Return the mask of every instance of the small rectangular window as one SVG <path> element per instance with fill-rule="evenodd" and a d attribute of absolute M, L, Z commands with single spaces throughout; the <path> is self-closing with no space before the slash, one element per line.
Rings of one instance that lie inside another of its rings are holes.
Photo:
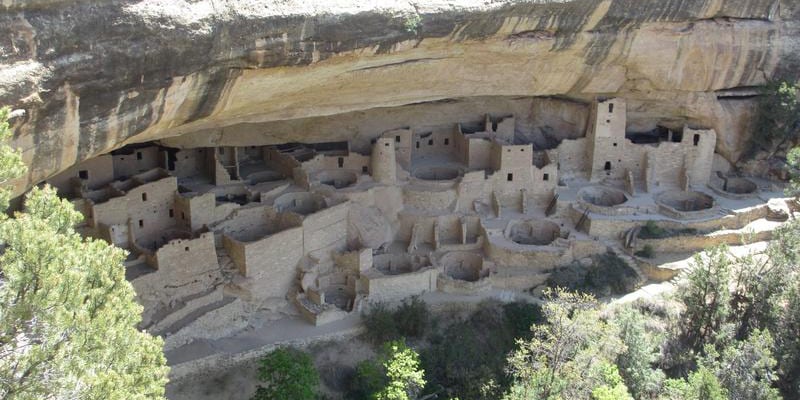
<path fill-rule="evenodd" d="M 429 139 L 428 144 L 429 145 L 433 145 L 433 139 Z"/>
<path fill-rule="evenodd" d="M 390 143 L 389 142 L 385 142 L 384 145 L 385 147 L 389 147 L 390 145 Z"/>
<path fill-rule="evenodd" d="M 613 143 L 613 146 L 616 147 L 617 147 L 617 143 Z"/>
<path fill-rule="evenodd" d="M 398 134 L 398 136 L 395 136 L 395 140 L 397 143 L 401 142 L 401 138 Z"/>
<path fill-rule="evenodd" d="M 89 178 L 89 174 L 88 170 L 80 170 L 78 174 L 79 178 L 83 180 L 87 180 Z"/>
<path fill-rule="evenodd" d="M 137 152 L 137 160 L 142 160 L 143 158 L 142 154 L 141 152 Z"/>
<path fill-rule="evenodd" d="M 444 145 L 449 145 L 449 138 L 445 138 L 444 141 Z"/>
<path fill-rule="evenodd" d="M 189 247 L 185 247 L 185 251 L 188 252 L 189 251 Z"/>
<path fill-rule="evenodd" d="M 416 143 L 416 146 L 415 146 L 417 149 L 420 148 L 420 143 L 418 140 Z"/>
<path fill-rule="evenodd" d="M 368 167 L 366 166 L 362 166 L 362 173 L 367 174 L 368 172 Z"/>
<path fill-rule="evenodd" d="M 142 193 L 141 198 L 142 196 L 142 201 L 147 201 L 147 195 L 146 193 Z"/>
<path fill-rule="evenodd" d="M 544 173 L 543 175 L 543 179 L 544 181 L 548 181 L 549 179 L 549 175 L 548 173 Z"/>
<path fill-rule="evenodd" d="M 513 173 L 508 173 L 507 176 L 507 181 L 513 181 Z"/>
<path fill-rule="evenodd" d="M 140 219 L 139 221 L 138 219 L 138 224 L 140 228 L 144 226 L 144 221 Z"/>
<path fill-rule="evenodd" d="M 613 103 L 612 103 L 608 105 L 608 111 L 609 113 L 613 113 L 614 105 Z"/>
<path fill-rule="evenodd" d="M 694 146 L 698 146 L 700 140 L 700 136 L 699 134 L 695 134 L 693 138 L 693 142 Z"/>
<path fill-rule="evenodd" d="M 172 218 L 174 217 L 174 211 L 173 209 L 169 209 L 169 217 Z"/>
<path fill-rule="evenodd" d="M 185 220 L 186 220 L 186 217 L 184 212 L 182 210 L 181 215 L 182 219 Z"/>
<path fill-rule="evenodd" d="M 343 169 L 344 161 L 343 157 L 338 157 L 337 163 L 338 161 L 338 167 Z"/>

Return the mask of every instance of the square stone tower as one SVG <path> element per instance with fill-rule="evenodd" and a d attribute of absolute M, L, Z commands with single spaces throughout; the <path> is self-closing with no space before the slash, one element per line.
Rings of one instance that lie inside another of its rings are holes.
<path fill-rule="evenodd" d="M 626 103 L 623 99 L 615 98 L 606 100 L 599 100 L 593 104 L 590 116 L 590 123 L 587 136 L 588 140 L 588 156 L 591 163 L 590 180 L 595 181 L 605 178 L 622 178 L 625 172 L 623 166 L 624 154 L 623 147 L 625 139 L 626 119 Z"/>

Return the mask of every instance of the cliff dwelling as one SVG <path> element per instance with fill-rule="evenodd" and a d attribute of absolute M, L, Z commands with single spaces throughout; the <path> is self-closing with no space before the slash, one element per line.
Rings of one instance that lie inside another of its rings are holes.
<path fill-rule="evenodd" d="M 687 125 L 678 130 L 659 128 L 653 133 L 628 133 L 624 98 L 599 98 L 583 105 L 586 121 L 572 127 L 585 131 L 542 143 L 530 129 L 548 115 L 515 116 L 520 108 L 467 116 L 465 120 L 428 121 L 410 112 L 405 126 L 381 125 L 377 118 L 352 141 L 198 146 L 183 138 L 130 145 L 83 162 L 48 180 L 87 217 L 80 231 L 130 250 L 125 266 L 145 312 L 142 327 L 165 337 L 167 354 L 177 357 L 196 343 L 244 334 L 264 314 L 271 320 L 298 317 L 312 330 L 356 318 L 373 304 L 398 302 L 418 295 L 481 296 L 495 292 L 527 294 L 539 289 L 556 269 L 611 253 L 620 255 L 640 282 L 667 280 L 675 274 L 633 254 L 646 245 L 663 253 L 693 250 L 693 241 L 734 243 L 733 236 L 707 236 L 718 230 L 745 230 L 757 225 L 756 237 L 767 235 L 776 226 L 762 222 L 783 218 L 779 184 L 754 177 L 737 176 L 715 150 L 717 135 L 713 129 Z M 657 239 L 638 237 L 644 223 L 659 225 L 671 231 L 694 232 L 677 245 L 661 246 Z M 261 329 L 268 333 L 272 322 L 258 322 Z"/>

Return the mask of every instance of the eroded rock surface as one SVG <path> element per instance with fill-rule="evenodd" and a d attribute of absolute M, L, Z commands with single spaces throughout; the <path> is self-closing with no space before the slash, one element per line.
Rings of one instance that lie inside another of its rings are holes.
<path fill-rule="evenodd" d="M 354 140 L 352 125 L 423 102 L 474 103 L 480 95 L 504 99 L 526 96 L 556 96 L 581 102 L 599 95 L 622 96 L 629 100 L 629 129 L 647 131 L 659 125 L 676 128 L 685 124 L 712 127 L 718 132 L 717 153 L 736 162 L 748 137 L 748 116 L 752 109 L 751 87 L 782 71 L 796 71 L 800 63 L 800 7 L 795 0 L 586 0 L 552 2 L 460 1 L 380 2 L 261 0 L 164 0 L 104 1 L 4 0 L 0 6 L 0 103 L 27 111 L 25 115 L 12 121 L 30 171 L 19 190 L 89 158 L 129 143 L 169 138 L 166 144 L 185 147 L 283 143 L 293 141 Z M 582 132 L 581 120 L 566 108 L 559 114 L 549 109 L 546 114 L 566 116 L 549 129 Z M 324 127 L 341 116 L 335 129 Z"/>

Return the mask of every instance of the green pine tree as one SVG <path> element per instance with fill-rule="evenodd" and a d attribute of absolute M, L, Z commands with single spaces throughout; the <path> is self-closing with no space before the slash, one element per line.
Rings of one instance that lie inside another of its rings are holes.
<path fill-rule="evenodd" d="M 67 200 L 59 199 L 52 188 L 33 188 L 26 198 L 24 211 L 10 217 L 0 214 L 0 242 L 4 247 L 0 261 L 0 399 L 96 399 L 100 400 L 163 399 L 167 375 L 161 340 L 136 329 L 142 309 L 136 302 L 132 286 L 125 280 L 123 262 L 126 256 L 124 251 L 99 240 L 82 238 L 73 228 L 82 218 Z M 6 186 L 9 181 L 20 176 L 24 171 L 19 154 L 5 145 L 0 145 L 0 183 L 5 184 L 0 191 L 0 206 L 7 207 L 10 191 Z M 0 110 L 0 142 L 5 142 L 11 135 L 6 122 L 8 109 Z"/>

